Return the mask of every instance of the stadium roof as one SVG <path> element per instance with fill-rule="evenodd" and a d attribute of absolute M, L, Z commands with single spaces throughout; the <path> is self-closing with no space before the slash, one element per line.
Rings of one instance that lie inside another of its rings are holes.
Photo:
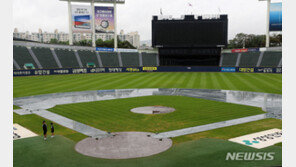
<path fill-rule="evenodd" d="M 114 0 L 94 0 L 95 3 L 114 3 Z M 71 0 L 71 2 L 89 2 L 89 3 L 93 1 L 91 0 Z M 120 4 L 124 4 L 125 2 L 125 0 L 116 0 L 116 3 Z M 69 1 L 67 0 L 59 0 L 62 1 Z"/>

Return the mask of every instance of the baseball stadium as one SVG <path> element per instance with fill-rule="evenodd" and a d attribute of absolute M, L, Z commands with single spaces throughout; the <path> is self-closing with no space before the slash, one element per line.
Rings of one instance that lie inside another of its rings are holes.
<path fill-rule="evenodd" d="M 223 14 L 213 16 L 201 15 L 185 15 L 181 18 L 175 19 L 158 16 L 151 16 L 152 38 L 152 50 L 117 48 L 117 40 L 114 41 L 114 48 L 107 48 L 80 46 L 71 45 L 48 44 L 22 40 L 13 40 L 13 166 L 67 166 L 132 167 L 136 166 L 159 167 L 167 166 L 174 167 L 201 166 L 217 167 L 222 166 L 228 167 L 249 166 L 281 166 L 282 160 L 282 47 L 245 48 L 227 49 L 228 41 L 228 16 Z M 116 17 L 116 3 L 123 6 L 124 0 L 111 1 L 105 0 L 84 0 L 94 7 L 94 3 L 111 3 Z M 54 127 L 54 136 L 49 130 L 45 138 L 41 127 L 44 120 L 49 128 L 51 122 Z M 114 35 L 116 40 L 116 18 Z M 93 30 L 96 34 L 94 25 L 92 20 Z M 61 0 L 67 1 L 71 7 L 71 1 Z"/>

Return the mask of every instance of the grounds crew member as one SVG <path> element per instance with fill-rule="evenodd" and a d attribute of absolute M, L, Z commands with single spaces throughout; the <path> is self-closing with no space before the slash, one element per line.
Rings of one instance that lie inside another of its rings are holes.
<path fill-rule="evenodd" d="M 45 122 L 46 121 L 43 121 L 43 125 L 42 125 L 44 137 L 44 140 L 48 139 L 46 138 L 47 132 L 47 126 Z"/>
<path fill-rule="evenodd" d="M 52 122 L 51 124 L 51 132 L 52 134 L 51 136 L 53 139 L 54 135 L 54 127 Z"/>

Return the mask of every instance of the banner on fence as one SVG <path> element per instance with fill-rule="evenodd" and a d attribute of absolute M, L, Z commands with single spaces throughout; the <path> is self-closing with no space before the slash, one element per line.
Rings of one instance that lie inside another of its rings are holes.
<path fill-rule="evenodd" d="M 96 47 L 96 51 L 103 52 L 114 52 L 114 48 L 108 48 L 100 47 Z"/>
<path fill-rule="evenodd" d="M 253 68 L 239 68 L 239 72 L 250 73 L 254 73 L 255 71 L 255 69 Z"/>
<path fill-rule="evenodd" d="M 42 69 L 20 70 L 14 70 L 13 72 L 13 76 L 22 76 L 43 75 L 48 75 L 69 74 L 76 74 L 97 73 L 110 73 L 131 72 L 221 72 L 239 72 L 260 73 L 282 73 L 282 69 L 281 67 L 275 68 L 262 68 L 258 67 L 254 68 L 248 68 L 226 67 L 221 67 L 223 68 L 217 67 L 99 67 L 97 68 L 75 68 L 53 69 Z"/>
<path fill-rule="evenodd" d="M 236 67 L 221 67 L 221 72 L 236 72 Z"/>

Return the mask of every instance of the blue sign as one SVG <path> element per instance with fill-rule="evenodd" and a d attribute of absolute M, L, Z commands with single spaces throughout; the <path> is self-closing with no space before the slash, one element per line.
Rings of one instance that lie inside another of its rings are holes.
<path fill-rule="evenodd" d="M 96 51 L 107 52 L 114 52 L 114 48 L 106 48 L 100 47 L 96 47 Z"/>
<path fill-rule="evenodd" d="M 236 72 L 236 68 L 234 67 L 221 67 L 221 72 Z"/>
<path fill-rule="evenodd" d="M 270 31 L 282 31 L 282 3 L 271 3 L 270 8 L 270 26 L 269 24 Z"/>
<path fill-rule="evenodd" d="M 260 48 L 248 48 L 248 52 L 259 52 L 260 50 Z"/>

